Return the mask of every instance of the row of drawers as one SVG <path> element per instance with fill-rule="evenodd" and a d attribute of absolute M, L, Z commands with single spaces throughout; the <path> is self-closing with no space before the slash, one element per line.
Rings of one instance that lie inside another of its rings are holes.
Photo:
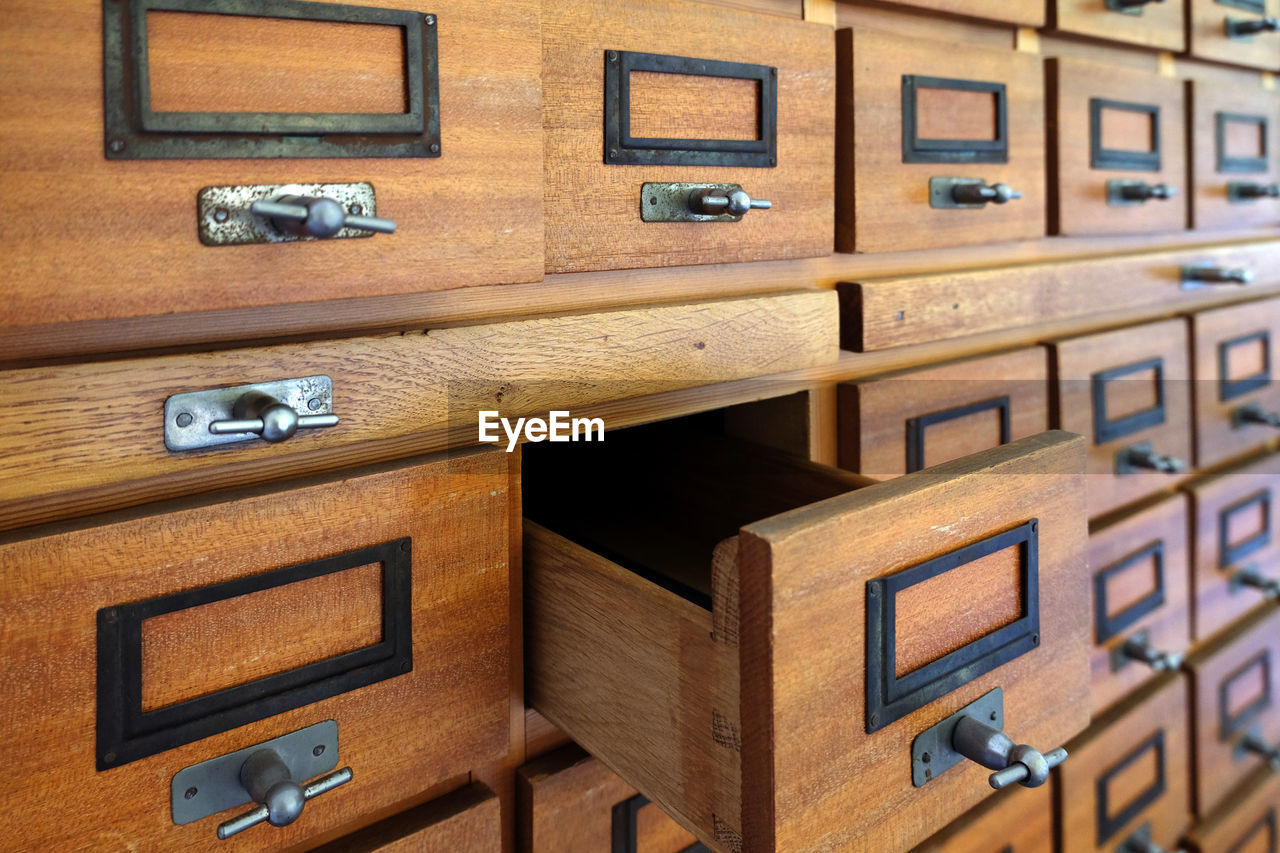
<path fill-rule="evenodd" d="M 408 34 L 399 49 L 357 39 L 361 31 L 396 28 L 223 15 L 170 11 L 133 1 L 80 16 L 76 33 L 54 45 L 40 37 L 46 4 L 25 3 L 12 10 L 0 72 L 8 111 L 50 120 L 6 125 L 0 148 L 14 209 L 6 227 L 5 276 L 14 282 L 4 323 L 16 327 L 410 294 L 475 285 L 538 281 L 547 273 L 814 257 L 840 250 L 869 252 L 1030 239 L 1047 233 L 1102 234 L 1277 224 L 1276 200 L 1265 195 L 1232 201 L 1229 184 L 1269 193 L 1277 179 L 1276 94 L 1197 81 L 1186 96 L 1181 80 L 1065 59 L 1050 61 L 1047 90 L 1039 57 L 1013 51 L 914 40 L 866 29 L 841 30 L 833 48 L 830 26 L 672 0 L 629 0 L 625 3 L 512 2 L 501 8 L 470 0 L 441 13 L 392 20 Z M 293 240 L 286 214 L 248 212 L 251 201 L 332 195 L 354 212 L 395 220 L 397 232 L 365 239 Z M 288 24 L 294 37 L 316 26 L 354 82 L 318 89 L 315 78 L 290 73 L 277 48 Z M 325 132 L 326 109 L 369 117 L 387 87 L 412 101 L 425 134 Z M 740 187 L 775 206 L 737 217 L 691 200 L 690 183 Z M 1108 203 L 1108 181 L 1175 185 L 1183 194 L 1170 201 Z M 1007 204 L 959 200 L 999 182 L 1023 194 Z M 129 73 L 150 82 L 150 100 L 130 101 Z M 332 4 L 310 2 L 288 13 L 313 17 Z M 403 80 L 405 68 L 426 68 L 424 80 Z M 130 270 L 127 280 L 102 274 L 103 266 Z M 1045 95 L 1054 130 L 1044 138 Z M 225 67 L 204 44 L 235 58 Z M 256 187 L 201 196 L 205 188 Z"/>

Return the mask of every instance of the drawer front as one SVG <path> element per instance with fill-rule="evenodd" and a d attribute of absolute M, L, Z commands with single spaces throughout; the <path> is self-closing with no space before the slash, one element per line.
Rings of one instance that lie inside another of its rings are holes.
<path fill-rule="evenodd" d="M 1114 715 L 1109 715 L 1070 747 L 1071 758 L 1060 768 L 1056 779 L 1059 826 L 1064 850 L 1101 853 L 1124 849 L 1124 841 L 1141 833 L 1164 849 L 1173 849 L 1187 824 L 1190 812 L 1190 732 L 1187 718 L 1188 692 L 1186 679 L 1179 674 Z"/>
<path fill-rule="evenodd" d="M 377 0 L 355 7 L 322 2 L 292 4 L 280 11 L 297 19 L 141 10 L 142 0 L 108 4 L 105 23 L 94 8 L 53 44 L 46 38 L 51 4 L 24 1 L 8 7 L 0 74 L 12 113 L 32 117 L 0 130 L 0 163 L 11 204 L 1 276 L 9 281 L 3 325 L 20 326 L 416 293 L 472 285 L 539 280 L 542 250 L 539 2 L 460 0 L 445 10 Z M 246 209 L 255 200 L 297 195 L 334 198 L 396 223 L 396 233 L 290 244 L 270 242 L 285 233 Z M 339 187 L 272 188 L 342 182 L 371 183 L 377 211 Z M 219 196 L 201 211 L 197 195 L 207 186 L 268 188 Z M 150 99 L 134 105 L 125 78 L 146 72 Z M 104 36 L 121 58 L 102 64 Z M 136 35 L 148 46 L 144 57 L 127 53 Z M 324 75 L 294 73 L 298 66 L 323 66 Z M 205 240 L 248 240 L 242 245 L 204 245 Z M 365 7 L 396 11 L 386 21 Z"/>
<path fill-rule="evenodd" d="M 1094 0 L 1051 0 L 1051 26 L 1058 31 L 1179 52 L 1184 51 L 1184 4 L 1157 1 L 1140 6 L 1126 8 L 1115 2 L 1099 3 Z"/>
<path fill-rule="evenodd" d="M 532 853 L 553 853 L 575 850 L 621 853 L 694 853 L 706 850 L 695 837 L 604 765 L 577 746 L 571 744 L 539 758 L 519 770 L 517 781 L 520 808 L 519 825 L 526 828 L 522 850 Z"/>
<path fill-rule="evenodd" d="M 1215 229 L 1274 226 L 1280 219 L 1280 200 L 1268 194 L 1280 179 L 1280 100 L 1275 93 L 1262 90 L 1249 80 L 1234 86 L 1196 81 L 1188 82 L 1189 113 L 1192 126 L 1190 133 L 1194 199 L 1192 208 L 1193 224 L 1198 229 Z"/>
<path fill-rule="evenodd" d="M 879 479 L 901 475 L 1044 431 L 1048 425 L 1048 372 L 1046 355 L 1041 348 L 1031 348 L 869 381 L 843 384 L 838 388 L 840 467 Z"/>
<path fill-rule="evenodd" d="M 1280 553 L 1280 456 L 1271 454 L 1219 475 L 1197 482 L 1189 488 L 1194 516 L 1193 590 L 1194 600 L 1193 636 L 1198 642 L 1206 639 L 1261 603 L 1265 597 L 1265 590 L 1244 581 L 1251 574 L 1263 582 L 1280 578 L 1277 557 Z"/>
<path fill-rule="evenodd" d="M 1054 58 L 1046 63 L 1051 152 L 1056 176 L 1051 211 L 1051 231 L 1065 235 L 1144 233 L 1182 230 L 1186 227 L 1186 167 L 1183 84 L 1173 78 L 1076 59 Z"/>
<path fill-rule="evenodd" d="M 930 248 L 1038 238 L 1045 234 L 1043 76 L 1038 60 L 1029 54 L 912 39 L 868 29 L 837 30 L 837 132 L 836 193 L 837 251 L 872 252 Z M 1000 184 L 1022 194 L 1020 198 L 988 202 L 970 197 L 981 188 Z"/>
<path fill-rule="evenodd" d="M 1038 0 L 889 0 L 890 5 L 975 17 L 1032 27 L 1042 26 L 1045 20 L 1044 5 Z"/>
<path fill-rule="evenodd" d="M 1248 744 L 1256 742 L 1272 749 L 1280 738 L 1280 696 L 1277 685 L 1277 668 L 1280 664 L 1280 611 L 1271 610 L 1198 653 L 1187 661 L 1191 675 L 1196 798 L 1196 815 L 1205 819 L 1224 802 L 1227 794 L 1267 761 L 1249 749 Z"/>
<path fill-rule="evenodd" d="M 491 853 L 502 848 L 502 817 L 500 803 L 496 795 L 484 784 L 476 782 L 422 805 L 397 814 L 342 838 L 313 849 L 313 853 L 417 853 L 421 851 L 457 851 L 461 853 Z"/>
<path fill-rule="evenodd" d="M 1035 788 L 1016 788 L 995 796 L 915 849 L 912 853 L 1053 853 L 1054 823 L 1049 784 Z"/>
<path fill-rule="evenodd" d="M 302 842 L 384 808 L 505 754 L 509 735 L 508 454 L 475 453 L 212 503 L 13 540 L 0 547 L 0 561 L 9 577 L 0 607 L 10 640 L 12 701 L 8 726 L 25 737 L 10 753 L 10 765 L 28 782 L 16 796 L 17 809 L 31 816 L 18 830 L 18 847 L 67 848 L 87 833 L 109 847 L 114 836 L 162 849 L 213 849 L 217 823 L 247 810 L 247 806 L 177 826 L 169 809 L 170 781 L 182 769 L 331 719 L 337 724 L 337 759 L 354 772 L 354 781 L 331 792 L 289 827 L 248 829 L 241 843 L 255 849 Z M 52 794 L 77 800 L 82 818 L 70 823 L 39 805 Z"/>
<path fill-rule="evenodd" d="M 1089 474 L 1088 507 L 1091 518 L 1176 483 L 1191 458 L 1187 331 L 1183 321 L 1174 320 L 1059 341 L 1051 345 L 1058 427 L 1089 438 Z M 1160 460 L 1141 459 L 1144 450 L 1185 466 L 1176 472 L 1152 469 Z"/>
<path fill-rule="evenodd" d="M 1208 466 L 1256 448 L 1276 437 L 1280 419 L 1280 387 L 1272 381 L 1272 364 L 1280 365 L 1280 300 L 1268 300 L 1233 307 L 1197 313 L 1191 316 L 1195 384 L 1196 451 L 1197 466 Z M 1276 418 L 1276 426 L 1266 422 L 1270 416 Z"/>
<path fill-rule="evenodd" d="M 547 272 L 558 272 L 734 262 L 826 255 L 831 248 L 833 80 L 829 27 L 726 8 L 694 7 L 670 0 L 627 0 L 623 2 L 559 0 L 543 3 L 546 257 Z M 738 222 L 701 207 L 701 220 L 689 221 L 691 188 L 663 186 L 674 184 L 738 185 L 752 198 L 772 201 L 772 209 L 747 211 Z"/>
<path fill-rule="evenodd" d="M 1160 672 L 1175 669 L 1190 645 L 1189 562 L 1187 535 L 1188 508 L 1186 498 L 1179 494 L 1091 533 L 1089 547 L 1093 633 L 1091 700 L 1095 715 L 1153 679 Z"/>
<path fill-rule="evenodd" d="M 1280 34 L 1268 32 L 1230 39 L 1227 34 L 1227 22 L 1257 22 L 1263 19 L 1280 15 L 1280 0 L 1188 0 L 1189 50 L 1194 57 L 1250 67 L 1274 70 L 1278 65 L 1276 52 Z"/>
<path fill-rule="evenodd" d="M 1274 853 L 1280 849 L 1280 777 L 1268 770 L 1255 772 L 1253 784 L 1241 796 L 1235 797 L 1211 817 L 1197 825 L 1183 841 L 1183 847 L 1195 853 Z"/>

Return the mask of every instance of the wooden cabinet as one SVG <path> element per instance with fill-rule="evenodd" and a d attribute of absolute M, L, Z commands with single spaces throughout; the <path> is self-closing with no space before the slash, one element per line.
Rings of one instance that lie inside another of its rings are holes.
<path fill-rule="evenodd" d="M 1029 27 L 1039 26 L 1044 23 L 1044 6 L 1039 0 L 887 0 L 890 4 L 924 11 L 976 17 Z"/>
<path fill-rule="evenodd" d="M 994 796 L 915 849 L 911 853 L 1053 853 L 1054 823 L 1050 785 L 1036 788 L 1015 788 Z"/>
<path fill-rule="evenodd" d="M 1267 19 L 1280 16 L 1280 0 L 1188 0 L 1187 9 L 1189 38 L 1188 48 L 1192 56 L 1202 59 L 1262 69 L 1273 70 L 1280 64 L 1278 46 L 1280 35 L 1273 31 L 1264 31 L 1254 34 L 1229 35 L 1228 26 L 1257 26 Z"/>
<path fill-rule="evenodd" d="M 1149 48 L 1181 52 L 1185 45 L 1184 22 L 1185 11 L 1182 3 L 1149 0 L 1144 4 L 1126 5 L 1120 0 L 1104 0 L 1103 4 L 1091 0 L 1049 0 L 1049 27 L 1060 32 L 1126 43 Z"/>
<path fill-rule="evenodd" d="M 1187 83 L 1189 133 L 1193 202 L 1191 210 L 1194 226 L 1199 229 L 1243 228 L 1249 226 L 1273 226 L 1280 222 L 1280 159 L 1280 98 L 1273 92 L 1251 87 L 1251 81 L 1242 80 L 1233 85 L 1196 80 Z"/>
<path fill-rule="evenodd" d="M 489 853 L 502 848 L 502 814 L 498 797 L 482 783 L 472 783 L 452 793 L 392 816 L 334 841 L 313 849 L 318 853 L 415 853 L 419 851 L 457 851 L 461 853 Z"/>
<path fill-rule="evenodd" d="M 1259 853 L 1276 849 L 1280 841 L 1280 823 L 1276 814 L 1280 809 L 1280 777 L 1266 768 L 1255 772 L 1250 778 L 1250 782 L 1233 792 L 1233 797 L 1211 817 L 1198 824 L 1183 840 L 1182 846 L 1194 853 Z"/>

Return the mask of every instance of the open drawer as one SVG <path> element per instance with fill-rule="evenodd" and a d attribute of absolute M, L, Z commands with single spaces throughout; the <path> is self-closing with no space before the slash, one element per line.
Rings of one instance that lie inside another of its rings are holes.
<path fill-rule="evenodd" d="M 1046 752 L 1088 725 L 1089 637 L 1082 438 L 1052 431 L 881 483 L 741 442 L 680 432 L 673 423 L 613 434 L 605 444 L 525 448 L 525 546 L 526 692 L 528 702 L 715 850 L 899 850 L 919 842 L 990 795 L 989 771 L 960 757 L 952 735 L 962 712 Z"/>

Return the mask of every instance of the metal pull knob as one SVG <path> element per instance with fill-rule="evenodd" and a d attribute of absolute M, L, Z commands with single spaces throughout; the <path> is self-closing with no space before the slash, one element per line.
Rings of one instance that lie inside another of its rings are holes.
<path fill-rule="evenodd" d="M 387 219 L 349 213 L 339 202 L 327 197 L 284 195 L 270 201 L 254 201 L 250 206 L 250 211 L 255 215 L 269 219 L 278 230 L 300 237 L 332 238 L 345 228 L 388 234 L 395 233 L 396 223 Z"/>
<path fill-rule="evenodd" d="M 1124 450 L 1125 462 L 1129 468 L 1139 468 L 1174 474 L 1182 472 L 1186 467 L 1185 461 L 1171 455 L 1159 454 L 1145 447 L 1131 447 Z"/>
<path fill-rule="evenodd" d="M 1280 198 L 1280 183 L 1263 184 L 1242 182 L 1230 182 L 1227 186 L 1229 201 L 1251 201 L 1264 198 Z"/>
<path fill-rule="evenodd" d="M 1274 32 L 1280 29 L 1280 18 L 1272 17 L 1267 17 L 1259 19 L 1238 19 L 1227 17 L 1225 21 L 1225 31 L 1228 38 L 1246 38 L 1262 32 Z"/>
<path fill-rule="evenodd" d="M 998 183 L 990 186 L 978 183 L 956 185 L 952 190 L 952 197 L 955 202 L 961 204 L 984 204 L 988 203 L 1005 204 L 1012 200 L 1023 198 L 1022 194 L 1014 190 L 1006 184 Z"/>
<path fill-rule="evenodd" d="M 989 776 L 991 788 L 999 790 L 1017 782 L 1025 787 L 1038 787 L 1047 781 L 1049 770 L 1066 760 L 1066 749 L 1059 748 L 1045 754 L 1027 745 L 1017 744 L 1006 734 L 966 715 L 957 721 L 952 737 L 952 748 L 958 753 L 983 766 L 996 771 Z"/>
<path fill-rule="evenodd" d="M 345 767 L 321 777 L 303 786 L 292 780 L 289 769 L 276 751 L 268 748 L 253 753 L 245 761 L 240 770 L 240 782 L 251 798 L 260 805 L 254 809 L 219 825 L 217 835 L 220 840 L 224 840 L 262 822 L 281 827 L 289 825 L 301 815 L 306 802 L 351 780 L 353 775 L 351 767 Z"/>
<path fill-rule="evenodd" d="M 1182 268 L 1181 275 L 1184 282 L 1207 284 L 1222 284 L 1247 285 L 1253 282 L 1254 276 L 1252 271 L 1244 268 L 1229 268 L 1214 266 L 1187 266 Z"/>
<path fill-rule="evenodd" d="M 751 198 L 742 188 L 726 192 L 718 189 L 696 189 L 691 192 L 689 198 L 689 207 L 692 212 L 701 215 L 719 215 L 726 214 L 741 216 L 751 209 L 770 209 L 772 205 L 771 201 Z"/>
<path fill-rule="evenodd" d="M 333 414 L 311 415 L 300 415 L 290 406 L 267 394 L 251 391 L 238 397 L 232 408 L 233 419 L 216 421 L 209 424 L 209 433 L 216 435 L 225 435 L 237 433 L 252 433 L 271 443 L 283 441 L 294 435 L 298 429 L 332 427 L 339 422 L 338 416 Z"/>
<path fill-rule="evenodd" d="M 1269 578 L 1259 573 L 1253 566 L 1233 572 L 1229 580 L 1230 588 L 1247 587 L 1259 590 L 1268 598 L 1273 600 L 1280 599 L 1280 580 Z"/>
<path fill-rule="evenodd" d="M 1142 182 L 1127 183 L 1119 188 L 1119 193 L 1122 198 L 1128 201 L 1144 202 L 1150 200 L 1171 200 L 1177 193 L 1177 189 L 1165 183 L 1153 184 Z"/>
<path fill-rule="evenodd" d="M 1162 847 L 1156 844 L 1147 837 L 1141 837 L 1137 835 L 1133 835 L 1126 839 L 1124 843 L 1118 848 L 1117 853 L 1170 853 Z"/>
<path fill-rule="evenodd" d="M 1238 744 L 1238 750 L 1261 756 L 1266 760 L 1271 770 L 1280 772 L 1280 747 L 1269 744 L 1263 740 L 1259 734 L 1251 731 Z"/>
<path fill-rule="evenodd" d="M 1269 426 L 1280 429 L 1280 412 L 1265 411 L 1258 403 L 1250 403 L 1231 411 L 1231 418 L 1233 426 L 1238 427 L 1242 425 L 1253 424 Z"/>
<path fill-rule="evenodd" d="M 1146 664 L 1156 671 L 1176 671 L 1181 665 L 1184 655 L 1174 652 L 1163 652 L 1151 646 L 1147 637 L 1144 634 L 1127 639 L 1120 649 L 1121 655 L 1125 658 Z"/>

